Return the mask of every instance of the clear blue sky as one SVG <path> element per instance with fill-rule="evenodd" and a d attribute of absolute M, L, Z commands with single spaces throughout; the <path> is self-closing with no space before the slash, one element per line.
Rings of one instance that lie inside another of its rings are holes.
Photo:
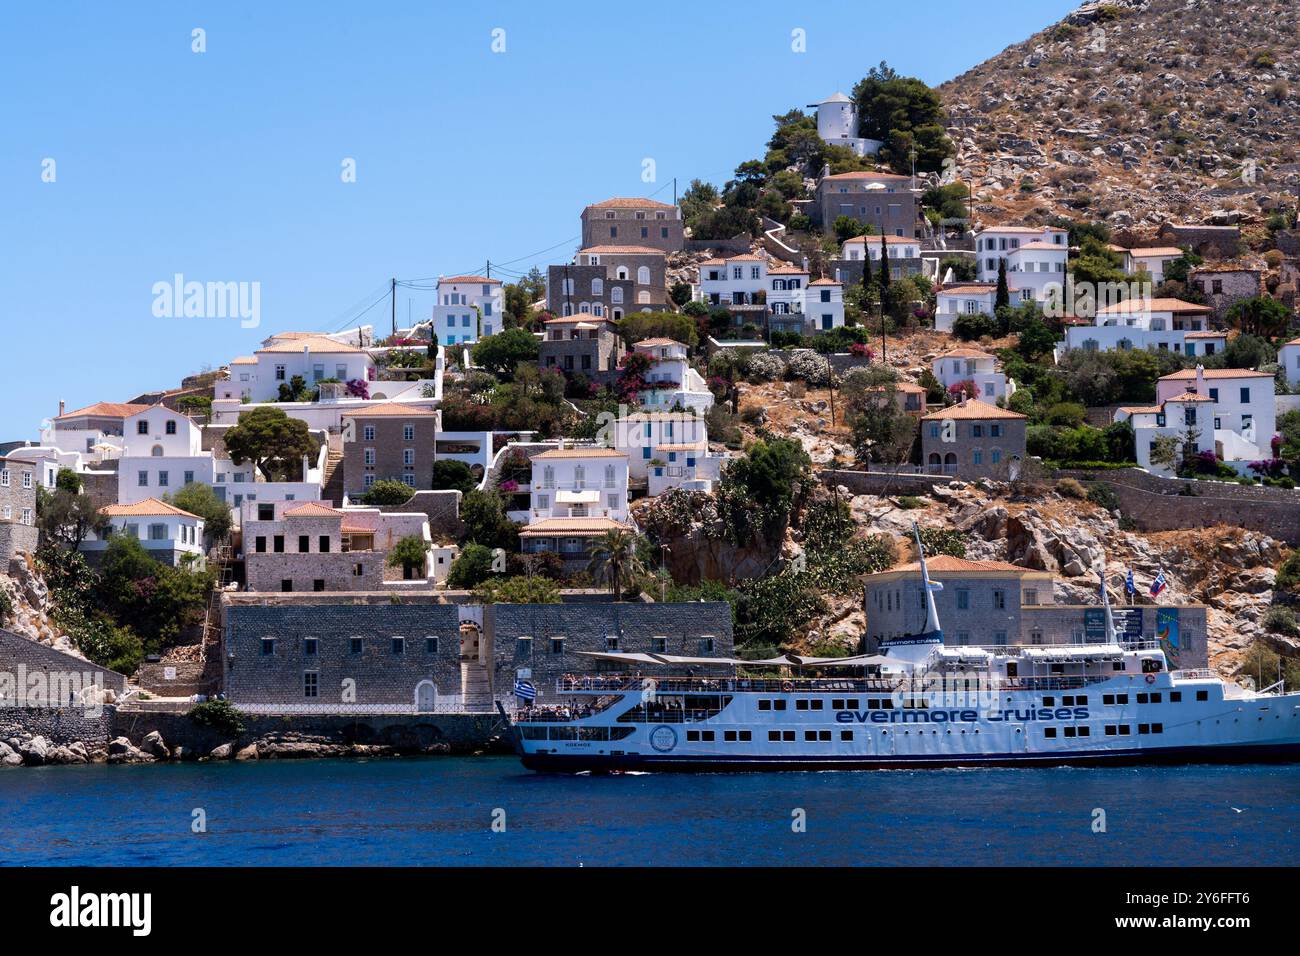
<path fill-rule="evenodd" d="M 672 195 L 671 178 L 723 181 L 740 161 L 762 155 L 773 115 L 849 88 L 877 61 L 937 85 L 1062 17 L 1076 0 L 1006 0 L 992 8 L 958 0 L 917 3 L 611 3 L 170 3 L 166 2 L 6 4 L 0 10 L 0 280 L 4 340 L 0 440 L 35 438 L 37 425 L 65 398 L 71 408 L 175 385 L 186 374 L 248 352 L 273 330 L 336 328 L 384 293 L 389 277 L 417 278 L 481 268 L 487 258 L 520 272 L 573 254 L 583 204 L 616 195 Z M 245 330 L 233 319 L 154 318 L 152 285 L 177 273 L 195 281 L 260 282 L 262 326 Z M 432 293 L 398 292 L 398 318 L 427 316 Z M 191 52 L 191 29 L 206 29 L 207 52 Z M 806 30 L 807 53 L 791 52 L 791 30 Z M 341 163 L 356 160 L 357 183 L 340 182 Z M 657 162 L 657 183 L 640 181 L 645 157 Z M 389 321 L 386 301 L 365 316 L 380 326 Z M 505 53 L 491 52 L 493 28 L 505 29 Z M 56 182 L 40 180 L 45 159 L 55 160 Z"/>

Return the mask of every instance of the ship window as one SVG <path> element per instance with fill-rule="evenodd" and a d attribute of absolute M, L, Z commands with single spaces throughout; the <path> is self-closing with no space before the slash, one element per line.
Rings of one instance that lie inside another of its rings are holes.
<path fill-rule="evenodd" d="M 1055 698 L 1050 696 L 1043 697 L 1043 707 L 1055 707 Z M 1065 702 L 1063 699 L 1063 705 Z"/>
<path fill-rule="evenodd" d="M 1116 703 L 1122 705 L 1127 705 L 1129 702 L 1129 695 L 1126 693 L 1116 694 Z"/>
<path fill-rule="evenodd" d="M 785 711 L 787 708 L 787 701 L 784 699 L 777 699 L 773 701 L 773 709 L 777 711 Z"/>
<path fill-rule="evenodd" d="M 853 741 L 853 732 L 850 730 L 842 730 L 840 736 L 841 741 Z"/>
<path fill-rule="evenodd" d="M 1085 695 L 1075 695 L 1075 704 L 1078 706 L 1088 706 L 1088 697 Z"/>
<path fill-rule="evenodd" d="M 752 732 L 747 730 L 743 730 L 739 732 L 740 740 L 743 742 L 750 742 L 752 739 Z"/>
<path fill-rule="evenodd" d="M 1072 726 L 1067 726 L 1063 728 L 1063 736 L 1067 738 L 1071 738 L 1076 736 L 1076 728 Z"/>
<path fill-rule="evenodd" d="M 818 732 L 820 741 L 827 742 L 831 741 L 832 737 L 832 732 L 829 730 L 822 730 Z"/>
<path fill-rule="evenodd" d="M 687 742 L 698 742 L 700 739 L 700 732 L 696 730 L 689 730 L 687 733 Z"/>
<path fill-rule="evenodd" d="M 1130 735 L 1130 729 L 1129 725 L 1119 725 L 1118 732 L 1120 736 L 1126 736 Z"/>
<path fill-rule="evenodd" d="M 1122 661 L 1115 661 L 1112 665 L 1113 671 L 1120 672 L 1124 670 L 1124 665 Z"/>
<path fill-rule="evenodd" d="M 758 711 L 770 711 L 772 708 L 772 701 L 767 699 L 760 699 L 758 702 Z"/>
<path fill-rule="evenodd" d="M 1153 723 L 1151 726 L 1151 732 L 1154 734 L 1163 734 L 1163 723 Z"/>
<path fill-rule="evenodd" d="M 1150 702 L 1154 704 L 1162 702 L 1162 694 L 1158 692 L 1152 692 L 1149 697 Z"/>
<path fill-rule="evenodd" d="M 856 710 L 860 709 L 860 699 L 847 699 L 845 703 L 847 708 L 851 710 Z"/>
<path fill-rule="evenodd" d="M 1083 737 L 1090 737 L 1090 727 L 1086 725 L 1082 725 L 1077 728 L 1078 736 Z"/>
<path fill-rule="evenodd" d="M 1136 703 L 1140 704 L 1144 704 L 1148 703 L 1148 695 L 1145 693 L 1138 693 L 1136 696 Z"/>
<path fill-rule="evenodd" d="M 1198 690 L 1196 693 L 1196 701 L 1208 701 L 1208 691 L 1204 690 Z"/>
<path fill-rule="evenodd" d="M 822 699 L 816 698 L 818 699 L 812 699 L 810 703 L 812 710 L 823 710 L 825 701 Z"/>
<path fill-rule="evenodd" d="M 818 738 L 817 731 L 808 730 L 804 732 L 804 737 L 805 741 L 811 741 L 815 742 Z"/>
<path fill-rule="evenodd" d="M 1170 702 L 1181 702 L 1182 698 L 1181 691 L 1170 691 Z"/>
<path fill-rule="evenodd" d="M 1067 696 L 1062 696 L 1061 701 L 1062 706 L 1073 706 L 1074 702 L 1074 696 L 1065 695 Z"/>
<path fill-rule="evenodd" d="M 770 730 L 768 733 L 768 737 L 769 741 L 780 741 L 781 737 L 781 732 L 777 730 Z"/>
<path fill-rule="evenodd" d="M 1114 694 L 1103 694 L 1103 704 L 1108 706 L 1114 704 Z"/>
<path fill-rule="evenodd" d="M 796 702 L 796 710 L 805 711 L 809 709 L 809 699 L 798 699 Z"/>
<path fill-rule="evenodd" d="M 1105 725 L 1105 736 L 1115 736 L 1117 729 L 1115 725 Z"/>
<path fill-rule="evenodd" d="M 782 732 L 782 740 L 788 742 L 792 742 L 796 739 L 794 730 L 786 730 Z"/>
<path fill-rule="evenodd" d="M 724 731 L 724 742 L 735 742 L 737 739 L 737 732 L 733 730 Z"/>
<path fill-rule="evenodd" d="M 1150 728 L 1149 724 L 1141 723 L 1138 726 L 1138 735 L 1146 735 L 1150 733 Z"/>
<path fill-rule="evenodd" d="M 843 699 L 832 699 L 832 709 L 837 710 L 841 710 L 845 708 L 845 703 Z"/>
<path fill-rule="evenodd" d="M 704 742 L 713 742 L 715 739 L 715 732 L 711 730 L 704 731 L 701 731 L 701 737 Z"/>
<path fill-rule="evenodd" d="M 1052 739 L 1056 737 L 1056 728 L 1052 727 L 1044 728 L 1044 734 L 1045 738 Z"/>

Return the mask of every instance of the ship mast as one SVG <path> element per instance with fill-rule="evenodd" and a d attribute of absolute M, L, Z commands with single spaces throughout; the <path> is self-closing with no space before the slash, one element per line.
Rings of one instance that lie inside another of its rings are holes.
<path fill-rule="evenodd" d="M 1109 600 L 1104 563 L 1099 573 L 1101 585 L 1101 594 L 1104 613 L 1104 623 L 1107 643 L 1119 643 L 1113 615 Z"/>
<path fill-rule="evenodd" d="M 943 643 L 943 636 L 938 617 L 936 603 L 934 597 L 934 592 L 942 589 L 942 584 L 938 582 L 932 582 L 929 577 L 923 545 L 919 533 L 919 528 L 915 520 L 913 524 L 914 535 L 919 559 L 926 609 L 926 621 L 921 638 Z"/>

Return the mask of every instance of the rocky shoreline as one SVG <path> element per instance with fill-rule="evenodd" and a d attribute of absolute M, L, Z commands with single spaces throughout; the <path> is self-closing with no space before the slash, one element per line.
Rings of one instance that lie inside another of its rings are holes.
<path fill-rule="evenodd" d="M 336 715 L 330 718 L 253 718 L 254 727 L 232 740 L 193 724 L 184 715 L 129 713 L 108 715 L 103 739 L 76 739 L 51 733 L 46 726 L 30 729 L 15 728 L 12 719 L 0 739 L 0 769 L 7 768 L 101 764 L 118 765 L 282 759 L 387 758 L 418 756 L 507 754 L 513 751 L 507 729 L 493 715 L 457 715 L 432 721 L 392 719 L 376 720 Z"/>

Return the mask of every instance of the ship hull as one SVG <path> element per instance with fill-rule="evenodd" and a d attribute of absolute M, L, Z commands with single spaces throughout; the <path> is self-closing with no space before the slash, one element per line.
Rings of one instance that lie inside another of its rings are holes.
<path fill-rule="evenodd" d="M 546 773 L 619 772 L 693 772 L 697 773 L 862 771 L 867 770 L 907 770 L 992 767 L 1045 767 L 1072 766 L 1089 767 L 1155 765 L 1275 763 L 1300 761 L 1300 742 L 1280 744 L 1246 744 L 1081 751 L 1071 752 L 886 756 L 847 755 L 840 757 L 793 755 L 690 755 L 628 754 L 614 755 L 535 753 L 520 753 L 521 760 L 526 769 Z"/>

